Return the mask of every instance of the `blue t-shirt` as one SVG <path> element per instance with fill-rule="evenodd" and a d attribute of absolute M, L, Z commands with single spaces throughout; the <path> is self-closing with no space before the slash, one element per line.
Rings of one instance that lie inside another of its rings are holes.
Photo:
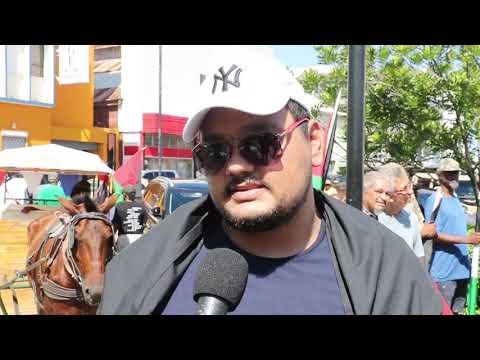
<path fill-rule="evenodd" d="M 206 236 L 204 245 L 183 276 L 164 310 L 162 314 L 179 315 L 195 315 L 198 305 L 193 299 L 193 282 L 199 265 L 211 249 L 222 247 L 230 248 L 242 254 L 249 264 L 249 272 L 246 288 L 238 307 L 229 314 L 242 315 L 300 315 L 323 314 L 344 314 L 345 312 L 331 257 L 329 244 L 323 223 L 317 241 L 307 250 L 297 255 L 285 258 L 265 258 L 250 254 L 236 247 L 221 229 L 214 234 Z"/>
<path fill-rule="evenodd" d="M 433 280 L 439 282 L 452 280 L 467 279 L 470 277 L 471 266 L 468 256 L 468 246 L 465 244 L 442 244 L 434 241 L 431 266 L 430 271 Z M 457 197 L 443 197 L 436 220 L 437 232 L 441 232 L 447 234 L 463 236 L 467 235 L 467 229 L 466 218 L 463 207 Z M 435 192 L 427 199 L 425 207 L 425 217 L 427 220 L 431 218 L 435 197 Z"/>

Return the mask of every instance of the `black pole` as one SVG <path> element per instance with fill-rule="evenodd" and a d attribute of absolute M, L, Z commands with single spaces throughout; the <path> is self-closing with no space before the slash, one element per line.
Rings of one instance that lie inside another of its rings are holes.
<path fill-rule="evenodd" d="M 162 112 L 162 45 L 159 45 L 159 108 L 158 129 L 158 157 L 159 175 L 161 174 L 162 166 L 161 140 L 161 128 L 162 122 L 161 118 Z"/>
<path fill-rule="evenodd" d="M 349 48 L 349 69 L 348 92 L 348 130 L 347 134 L 348 138 L 347 147 L 347 203 L 359 209 L 362 209 L 363 193 L 364 140 L 364 99 L 365 77 L 365 45 L 351 45 Z"/>

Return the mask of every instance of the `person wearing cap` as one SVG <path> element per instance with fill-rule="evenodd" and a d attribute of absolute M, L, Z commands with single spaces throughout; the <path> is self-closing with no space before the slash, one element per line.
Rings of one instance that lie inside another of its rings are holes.
<path fill-rule="evenodd" d="M 458 187 L 458 180 L 461 169 L 458 162 L 451 158 L 441 159 L 437 171 L 440 187 L 437 191 L 428 198 L 425 205 L 425 218 L 429 221 L 435 221 L 437 234 L 433 241 L 433 251 L 430 272 L 432 279 L 437 282 L 442 293 L 452 308 L 453 313 L 463 313 L 471 269 L 470 261 L 468 257 L 468 244 L 480 245 L 480 233 L 475 232 L 471 234 L 467 234 L 467 223 L 464 210 L 455 192 Z"/>
<path fill-rule="evenodd" d="M 378 221 L 378 213 L 384 211 L 386 204 L 390 199 L 388 194 L 389 190 L 389 186 L 388 181 L 382 174 L 376 171 L 371 171 L 364 174 L 363 189 L 363 212 Z"/>
<path fill-rule="evenodd" d="M 115 208 L 115 212 L 112 221 L 115 230 L 118 231 L 117 250 L 121 251 L 128 246 L 140 238 L 144 232 L 147 220 L 148 220 L 148 214 L 145 207 L 142 203 L 135 201 L 136 190 L 134 186 L 127 186 L 124 190 L 124 202 L 117 204 Z"/>
<path fill-rule="evenodd" d="M 388 179 L 387 190 L 390 195 L 390 199 L 385 205 L 384 212 L 380 213 L 378 217 L 379 222 L 401 237 L 418 258 L 423 267 L 424 265 L 424 251 L 421 234 L 421 226 L 415 214 L 405 208 L 413 191 L 411 183 L 407 171 L 399 164 L 393 163 L 389 163 L 379 167 L 379 173 Z"/>
<path fill-rule="evenodd" d="M 209 196 L 183 205 L 133 245 L 127 248 L 107 265 L 103 296 L 97 314 L 195 314 L 197 307 L 192 295 L 197 270 L 209 251 L 216 248 L 230 248 L 242 255 L 249 265 L 246 287 L 238 305 L 228 310 L 234 314 L 441 314 L 441 304 L 414 254 L 390 231 L 358 210 L 312 189 L 312 167 L 323 163 L 320 125 L 310 117 L 294 79 L 285 67 L 272 58 L 253 52 L 228 49 L 214 57 L 199 90 L 199 106 L 188 119 L 183 132 L 184 142 L 195 142 L 193 152 L 197 168 L 205 174 L 209 185 Z"/>

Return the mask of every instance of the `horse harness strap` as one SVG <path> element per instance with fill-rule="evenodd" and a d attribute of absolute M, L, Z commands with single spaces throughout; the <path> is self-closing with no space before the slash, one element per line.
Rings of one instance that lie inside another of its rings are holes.
<path fill-rule="evenodd" d="M 82 291 L 77 288 L 71 289 L 73 288 L 66 288 L 47 278 L 43 284 L 43 290 L 46 295 L 50 298 L 54 300 L 58 300 L 63 301 L 67 300 L 78 299 L 78 300 L 82 299 Z"/>
<path fill-rule="evenodd" d="M 81 289 L 83 288 L 83 281 L 78 267 L 73 256 L 72 250 L 75 244 L 75 226 L 80 220 L 87 219 L 95 219 L 103 221 L 112 227 L 113 234 L 113 227 L 111 223 L 105 215 L 101 213 L 81 213 L 71 217 L 65 213 L 61 213 L 56 216 L 60 219 L 49 227 L 45 237 L 34 252 L 30 255 L 26 262 L 28 266 L 24 273 L 28 272 L 40 266 L 43 262 L 47 261 L 47 268 L 49 268 L 59 253 L 60 248 L 63 248 L 64 264 L 67 271 L 77 283 L 80 288 L 66 288 L 58 284 L 46 275 L 44 280 L 40 279 L 42 288 L 45 295 L 54 300 L 83 300 L 83 294 Z M 44 247 L 49 239 L 53 239 L 54 243 L 51 250 L 48 255 L 31 264 L 31 261 L 38 252 L 42 253 Z"/>
<path fill-rule="evenodd" d="M 113 233 L 113 227 L 111 223 L 105 215 L 100 213 L 89 212 L 91 213 L 81 213 L 74 216 L 71 220 L 68 227 L 67 237 L 68 243 L 67 243 L 65 255 L 67 260 L 66 265 L 67 270 L 80 286 L 83 286 L 83 280 L 79 269 L 77 265 L 73 256 L 72 250 L 74 246 L 75 240 L 75 235 L 74 233 L 76 224 L 80 221 L 84 219 L 92 219 L 99 220 L 103 221 L 112 227 L 112 235 Z"/>

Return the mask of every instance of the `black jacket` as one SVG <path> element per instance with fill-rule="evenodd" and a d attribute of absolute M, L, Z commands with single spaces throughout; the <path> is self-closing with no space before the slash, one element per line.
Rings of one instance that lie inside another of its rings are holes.
<path fill-rule="evenodd" d="M 332 258 L 344 305 L 347 314 L 440 314 L 442 309 L 440 299 L 433 289 L 432 284 L 417 258 L 403 240 L 385 227 L 356 209 L 315 190 L 315 203 L 325 221 L 331 245 Z M 209 198 L 202 198 L 180 207 L 162 222 L 153 227 L 150 232 L 125 249 L 109 263 L 106 270 L 103 296 L 97 314 L 161 314 L 177 284 L 193 259 L 199 252 L 203 243 L 203 227 L 218 226 L 218 214 Z"/>

